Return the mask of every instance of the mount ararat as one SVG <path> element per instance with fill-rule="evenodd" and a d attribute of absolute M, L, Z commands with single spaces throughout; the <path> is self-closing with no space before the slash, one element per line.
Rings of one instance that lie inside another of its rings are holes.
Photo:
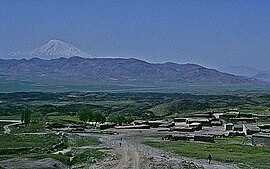
<path fill-rule="evenodd" d="M 117 58 L 89 58 L 91 55 L 77 48 L 70 44 L 56 40 L 51 40 L 46 44 L 29 52 L 25 52 L 22 56 L 35 57 L 30 59 L 0 59 L 0 69 L 1 75 L 9 78 L 32 79 L 38 78 L 47 79 L 71 79 L 75 81 L 86 80 L 93 82 L 101 82 L 117 84 L 162 85 L 168 86 L 189 85 L 266 85 L 266 83 L 253 78 L 244 77 L 220 72 L 214 69 L 209 69 L 199 65 L 193 64 L 162 63 L 156 64 L 133 58 L 129 59 Z"/>
<path fill-rule="evenodd" d="M 68 43 L 58 40 L 53 39 L 53 40 L 48 41 L 47 43 L 37 48 L 27 52 L 12 52 L 7 55 L 13 58 L 26 58 L 31 59 L 29 58 L 37 57 L 43 59 L 55 59 L 61 57 L 65 57 L 67 58 L 75 56 L 84 57 L 92 57 L 91 55 L 84 51 L 80 49 L 69 43 Z"/>

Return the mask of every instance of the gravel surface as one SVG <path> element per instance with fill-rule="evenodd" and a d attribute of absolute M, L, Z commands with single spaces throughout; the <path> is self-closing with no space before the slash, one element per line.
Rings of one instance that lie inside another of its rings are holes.
<path fill-rule="evenodd" d="M 207 160 L 203 160 L 184 157 L 179 156 L 166 151 L 151 147 L 142 143 L 148 141 L 161 141 L 160 131 L 159 133 L 157 130 L 152 129 L 150 130 L 112 130 L 111 132 L 119 133 L 114 135 L 107 134 L 81 133 L 77 133 L 80 135 L 97 137 L 102 143 L 102 145 L 94 146 L 90 146 L 90 148 L 98 148 L 106 154 L 104 159 L 102 161 L 98 161 L 92 165 L 87 164 L 83 164 L 78 168 L 103 169 L 239 169 L 236 165 L 230 164 L 226 164 L 214 161 L 209 166 Z M 13 159 L 2 161 L 0 163 L 4 168 L 11 169 L 24 169 L 28 168 L 45 169 L 57 169 L 68 168 L 60 162 L 56 160 L 49 158 L 40 160 L 20 159 Z M 80 147 L 81 149 L 89 148 L 89 146 Z"/>
<path fill-rule="evenodd" d="M 155 130 L 114 130 L 120 134 L 114 135 L 94 135 L 102 142 L 103 146 L 108 148 L 103 150 L 107 154 L 104 160 L 98 162 L 90 167 L 92 169 L 177 169 L 182 168 L 195 169 L 199 168 L 200 169 L 239 169 L 236 165 L 220 163 L 220 162 L 213 161 L 211 165 L 208 164 L 207 160 L 202 160 L 183 157 L 174 154 L 155 148 L 143 144 L 144 141 L 161 141 L 160 137 L 148 137 L 158 132 Z"/>
<path fill-rule="evenodd" d="M 66 169 L 67 167 L 60 162 L 51 158 L 47 158 L 39 160 L 35 160 L 20 158 L 12 158 L 14 159 L 10 159 L 2 161 L 0 163 L 1 164 L 3 168 L 8 169 Z"/>

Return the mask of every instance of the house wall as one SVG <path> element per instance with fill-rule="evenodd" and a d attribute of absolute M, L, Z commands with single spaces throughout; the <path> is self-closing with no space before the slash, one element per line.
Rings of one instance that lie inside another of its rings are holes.
<path fill-rule="evenodd" d="M 214 136 L 207 136 L 195 135 L 194 137 L 194 141 L 201 141 L 206 142 L 210 142 L 214 143 Z"/>

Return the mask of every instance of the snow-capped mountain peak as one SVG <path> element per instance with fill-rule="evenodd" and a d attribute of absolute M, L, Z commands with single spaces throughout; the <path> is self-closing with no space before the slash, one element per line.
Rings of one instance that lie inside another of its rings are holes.
<path fill-rule="evenodd" d="M 88 57 L 91 55 L 87 53 L 72 45 L 68 43 L 63 42 L 59 40 L 50 40 L 49 42 L 42 46 L 27 53 L 30 54 L 28 55 L 39 57 L 46 57 L 55 56 L 60 57 L 58 56 L 65 57 L 79 56 L 82 57 Z"/>
<path fill-rule="evenodd" d="M 48 41 L 47 43 L 35 49 L 28 52 L 14 52 L 9 54 L 9 56 L 22 56 L 26 58 L 39 57 L 37 58 L 46 59 L 52 59 L 61 57 L 65 57 L 67 58 L 75 56 L 84 57 L 91 57 L 91 55 L 74 46 L 69 43 L 64 42 L 60 40 L 53 39 L 53 40 Z"/>

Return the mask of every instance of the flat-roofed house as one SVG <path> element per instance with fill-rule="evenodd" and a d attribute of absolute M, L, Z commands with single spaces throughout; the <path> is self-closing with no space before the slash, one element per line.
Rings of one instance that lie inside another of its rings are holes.
<path fill-rule="evenodd" d="M 246 135 L 252 135 L 252 134 L 260 132 L 260 128 L 256 125 L 250 124 L 246 124 L 244 125 L 243 126 L 243 131 L 245 134 Z"/>

